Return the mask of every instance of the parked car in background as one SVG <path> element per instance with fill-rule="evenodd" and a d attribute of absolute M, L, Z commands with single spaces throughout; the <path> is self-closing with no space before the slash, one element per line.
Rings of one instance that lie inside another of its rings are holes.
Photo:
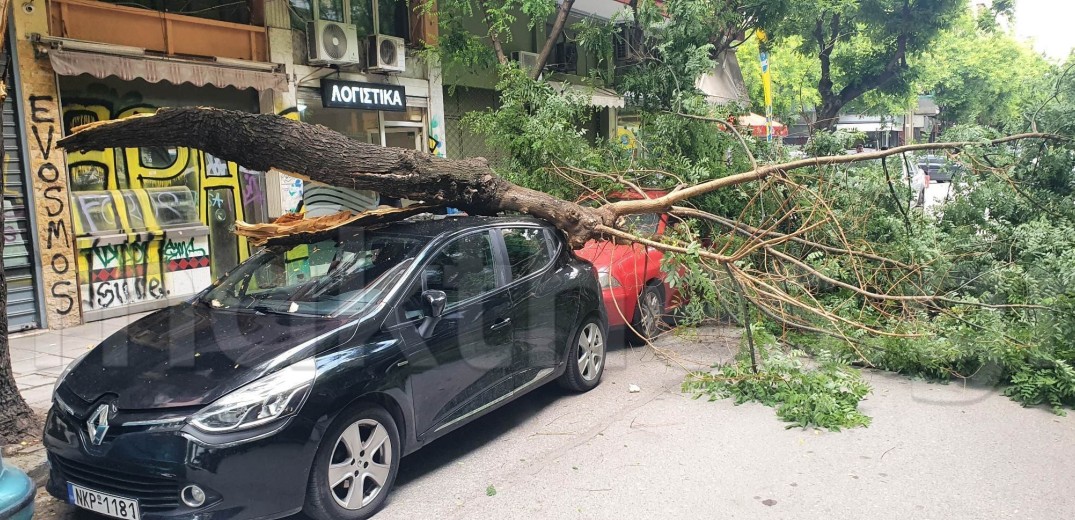
<path fill-rule="evenodd" d="M 614 241 L 591 240 L 580 250 L 576 252 L 578 256 L 593 263 L 598 273 L 610 328 L 627 328 L 631 334 L 641 339 L 652 339 L 658 335 L 668 311 L 672 308 L 675 294 L 666 282 L 660 266 L 664 256 L 662 251 L 639 244 Z M 643 236 L 657 237 L 665 233 L 670 224 L 668 214 L 640 214 L 626 217 L 621 226 Z M 636 192 L 619 192 L 610 195 L 607 200 L 638 200 L 644 197 Z M 647 189 L 646 198 L 653 198 L 661 196 L 668 192 Z"/>
<path fill-rule="evenodd" d="M 917 166 L 926 172 L 931 182 L 951 182 L 953 175 L 961 171 L 963 166 L 958 163 L 954 162 L 943 156 L 927 155 L 918 160 Z"/>
<path fill-rule="evenodd" d="M 31 479 L 19 469 L 4 462 L 0 453 L 0 519 L 9 520 L 29 520 L 33 517 L 36 487 Z"/>
<path fill-rule="evenodd" d="M 268 246 L 188 302 L 152 313 L 109 337 L 61 375 L 43 436 L 52 470 L 46 489 L 53 495 L 100 514 L 129 520 L 278 518 L 300 512 L 319 520 L 363 519 L 377 512 L 391 489 L 402 457 L 551 380 L 573 391 L 586 391 L 599 385 L 605 364 L 606 320 L 594 266 L 575 257 L 556 228 L 533 218 L 448 217 L 437 220 L 395 223 L 367 228 L 343 227 L 307 238 L 289 237 L 285 244 Z"/>

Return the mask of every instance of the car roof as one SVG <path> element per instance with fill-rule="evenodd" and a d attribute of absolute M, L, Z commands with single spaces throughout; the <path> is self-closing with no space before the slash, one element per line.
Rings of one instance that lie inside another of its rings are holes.
<path fill-rule="evenodd" d="M 390 233 L 396 233 L 432 239 L 438 236 L 474 228 L 488 226 L 508 226 L 512 225 L 531 226 L 535 225 L 550 226 L 546 221 L 532 217 L 524 216 L 491 217 L 483 216 L 445 216 L 447 217 L 427 220 L 406 220 L 371 226 L 370 229 Z"/>

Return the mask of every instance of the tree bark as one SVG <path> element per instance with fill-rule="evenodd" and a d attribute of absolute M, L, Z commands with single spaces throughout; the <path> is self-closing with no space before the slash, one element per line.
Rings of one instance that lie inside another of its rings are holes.
<path fill-rule="evenodd" d="M 814 130 L 829 130 L 835 127 L 842 108 L 868 91 L 884 87 L 899 77 L 907 68 L 907 49 L 908 35 L 905 31 L 897 35 L 893 54 L 883 69 L 872 75 L 859 77 L 846 85 L 838 92 L 834 91 L 831 76 L 831 56 L 839 37 L 840 25 L 840 15 L 835 13 L 830 21 L 830 34 L 826 35 L 822 18 L 817 19 L 814 36 L 819 46 L 819 56 L 821 71 L 818 88 L 821 101 L 814 124 Z M 910 6 L 905 3 L 901 15 L 904 20 L 910 20 Z"/>
<path fill-rule="evenodd" d="M 531 72 L 531 78 L 535 80 L 539 78 L 561 34 L 573 7 L 574 0 L 563 0 L 559 6 L 557 14 L 550 32 L 539 54 L 536 67 Z"/>
<path fill-rule="evenodd" d="M 34 414 L 23 398 L 18 390 L 11 364 L 10 345 L 8 336 L 7 303 L 7 291 L 3 263 L 3 253 L 4 241 L 0 239 L 0 445 L 18 442 L 28 436 L 34 430 L 36 423 Z M 6 0 L 0 0 L 0 49 L 4 45 L 7 33 L 8 9 L 10 2 Z M 0 105 L 5 101 L 7 91 L 6 78 L 0 78 Z M 0 206 L 0 229 L 4 226 L 5 210 Z M 4 139 L 0 134 L 0 150 L 3 149 Z"/>
<path fill-rule="evenodd" d="M 117 147 L 182 146 L 200 149 L 219 157 L 262 172 L 273 168 L 301 178 L 356 190 L 373 190 L 390 197 L 403 198 L 456 207 L 473 214 L 491 214 L 504 211 L 526 213 L 552 222 L 567 234 L 573 246 L 579 247 L 592 237 L 598 224 L 613 224 L 614 216 L 603 208 L 589 208 L 511 183 L 495 174 L 485 159 L 449 160 L 418 151 L 361 143 L 320 125 L 310 125 L 269 114 L 253 114 L 213 108 L 164 108 L 153 114 L 90 124 L 59 141 L 58 145 L 71 152 Z"/>
<path fill-rule="evenodd" d="M 482 20 L 487 24 L 488 30 L 488 35 L 499 64 L 506 65 L 509 61 L 509 60 L 499 36 L 493 29 L 492 24 L 488 24 L 488 11 L 485 0 L 480 0 L 479 4 L 485 15 Z"/>

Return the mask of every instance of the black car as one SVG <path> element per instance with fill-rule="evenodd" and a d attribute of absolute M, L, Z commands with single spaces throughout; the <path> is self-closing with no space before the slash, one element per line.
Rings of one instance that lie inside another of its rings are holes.
<path fill-rule="evenodd" d="M 302 511 L 316 519 L 368 518 L 382 506 L 397 474 L 400 457 L 554 379 L 573 391 L 587 391 L 599 383 L 604 369 L 606 324 L 597 277 L 591 264 L 576 258 L 557 229 L 533 218 L 449 217 L 444 219 L 337 230 L 267 247 L 188 302 L 147 315 L 104 341 L 61 375 L 43 436 L 52 470 L 46 489 L 55 496 L 112 517 L 147 520 L 182 518 L 213 520 L 281 517 Z"/>

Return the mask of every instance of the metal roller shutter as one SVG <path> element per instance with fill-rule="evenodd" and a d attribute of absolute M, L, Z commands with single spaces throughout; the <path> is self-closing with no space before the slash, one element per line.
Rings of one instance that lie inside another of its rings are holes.
<path fill-rule="evenodd" d="M 41 325 L 33 260 L 33 248 L 27 195 L 26 176 L 23 170 L 22 143 L 14 101 L 17 97 L 11 71 L 7 68 L 8 56 L 6 50 L 0 53 L 0 69 L 6 72 L 5 83 L 11 87 L 2 107 L 3 157 L 2 167 L 3 177 L 4 244 L 3 253 L 3 267 L 8 290 L 7 309 L 8 326 L 10 331 L 15 331 L 39 327 Z"/>

